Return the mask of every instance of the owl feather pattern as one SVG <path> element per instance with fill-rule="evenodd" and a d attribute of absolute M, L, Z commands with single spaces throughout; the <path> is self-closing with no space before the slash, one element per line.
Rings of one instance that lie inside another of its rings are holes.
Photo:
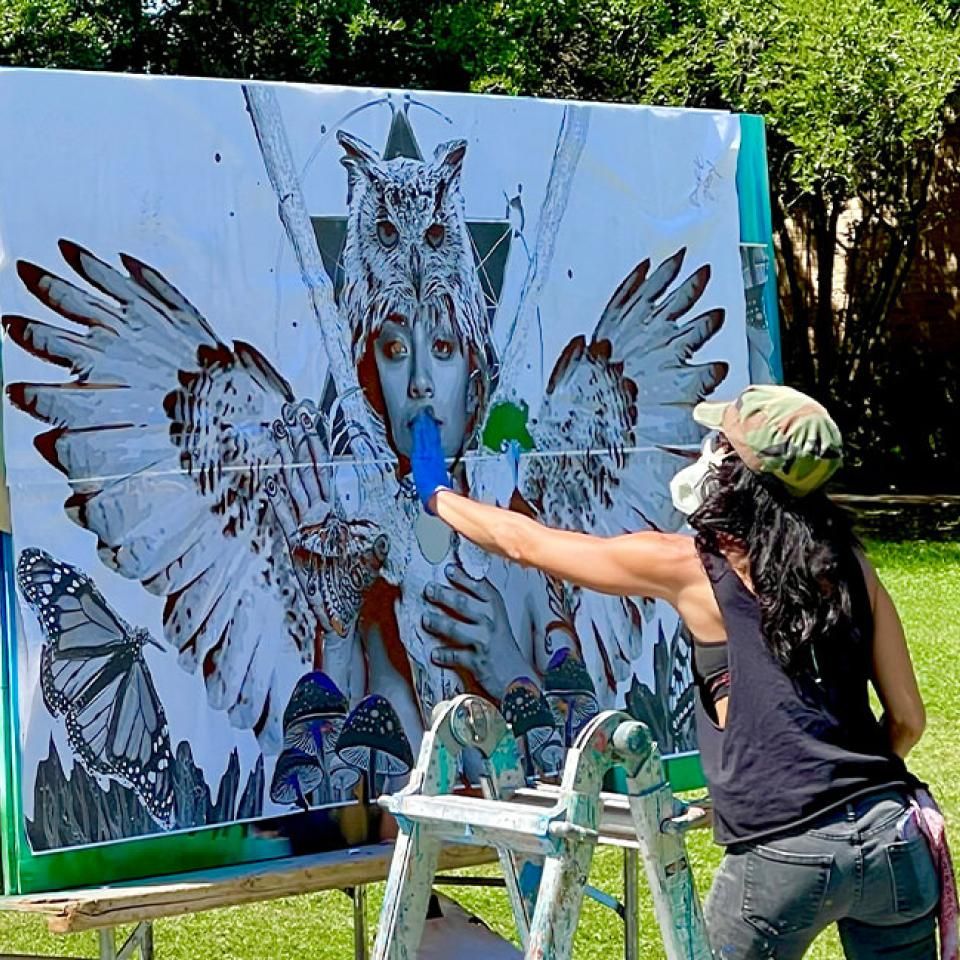
<path fill-rule="evenodd" d="M 403 158 L 384 160 L 364 142 L 341 131 L 338 138 L 346 153 L 341 162 L 347 168 L 349 185 L 347 233 L 343 255 L 345 280 L 341 296 L 342 309 L 351 329 L 355 360 L 359 360 L 369 339 L 391 315 L 409 323 L 425 320 L 433 325 L 449 323 L 462 344 L 481 345 L 488 339 L 486 311 L 466 221 L 459 181 L 467 144 L 461 139 L 437 146 L 434 159 L 426 162 Z"/>
<path fill-rule="evenodd" d="M 12 383 L 7 390 L 13 404 L 53 427 L 34 439 L 39 453 L 66 476 L 73 490 L 64 507 L 73 521 L 97 534 L 99 556 L 108 567 L 164 598 L 164 633 L 187 671 L 202 668 L 211 707 L 227 710 L 234 725 L 256 729 L 266 749 L 278 749 L 282 709 L 298 676 L 314 666 L 326 632 L 345 633 L 358 613 L 359 590 L 383 564 L 388 545 L 374 521 L 344 517 L 331 480 L 330 431 L 324 417 L 310 401 L 296 401 L 287 382 L 253 346 L 239 341 L 230 346 L 219 339 L 195 307 L 156 270 L 127 255 L 120 256 L 125 274 L 71 241 L 60 241 L 65 261 L 96 294 L 24 260 L 16 266 L 24 285 L 41 302 L 74 326 L 63 327 L 20 316 L 3 317 L 10 338 L 33 355 L 69 369 L 74 379 L 62 384 Z M 351 550 L 332 555 L 330 537 L 350 540 Z M 337 532 L 318 539 L 315 531 L 328 525 Z"/>
<path fill-rule="evenodd" d="M 534 450 L 520 460 L 517 489 L 530 512 L 549 525 L 608 536 L 640 530 L 675 531 L 684 521 L 671 502 L 668 482 L 689 460 L 683 449 L 699 446 L 700 430 L 691 417 L 692 407 L 716 388 L 728 374 L 726 362 L 695 363 L 693 357 L 723 327 L 724 309 L 714 308 L 689 316 L 704 295 L 710 279 L 710 265 L 701 266 L 677 283 L 687 251 L 683 248 L 653 269 L 647 259 L 631 270 L 613 294 L 598 321 L 591 337 L 577 336 L 569 342 L 556 361 L 538 411 L 528 427 Z M 654 624 L 654 604 L 645 598 L 609 598 L 575 588 L 572 603 L 576 611 L 573 634 L 597 683 L 603 705 L 622 704 L 644 638 Z"/>

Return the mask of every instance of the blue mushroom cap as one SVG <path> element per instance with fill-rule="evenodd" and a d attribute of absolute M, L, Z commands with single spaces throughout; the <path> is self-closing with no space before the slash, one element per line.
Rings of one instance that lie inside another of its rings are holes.
<path fill-rule="evenodd" d="M 323 782 L 324 773 L 322 768 L 315 757 L 295 748 L 284 750 L 278 758 L 271 783 L 270 796 L 273 801 L 280 804 L 291 804 L 297 802 L 300 796 L 305 797 Z"/>
<path fill-rule="evenodd" d="M 310 718 L 334 716 L 345 716 L 348 710 L 348 701 L 331 678 L 321 671 L 311 671 L 298 680 L 284 713 L 283 726 L 285 730 L 294 723 Z"/>
<path fill-rule="evenodd" d="M 411 746 L 396 712 L 387 699 L 380 695 L 374 694 L 363 699 L 349 715 L 344 725 L 336 746 L 336 753 L 345 762 L 364 771 L 369 770 L 371 754 L 375 752 L 375 773 L 396 776 L 409 772 L 414 762 Z"/>

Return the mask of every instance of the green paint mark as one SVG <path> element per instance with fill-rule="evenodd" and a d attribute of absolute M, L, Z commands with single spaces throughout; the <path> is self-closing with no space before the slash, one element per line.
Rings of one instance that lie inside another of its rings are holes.
<path fill-rule="evenodd" d="M 507 401 L 501 401 L 494 405 L 490 411 L 482 435 L 483 446 L 498 453 L 504 450 L 510 441 L 516 441 L 523 451 L 531 451 L 534 447 L 534 442 L 527 428 L 529 412 L 527 404 L 521 400 L 519 404 Z"/>

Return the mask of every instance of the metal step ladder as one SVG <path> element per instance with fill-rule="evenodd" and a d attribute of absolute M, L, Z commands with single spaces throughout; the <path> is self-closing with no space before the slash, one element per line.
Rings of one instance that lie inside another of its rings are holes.
<path fill-rule="evenodd" d="M 463 695 L 437 706 L 408 787 L 378 801 L 397 818 L 400 829 L 390 871 L 372 960 L 412 960 L 416 958 L 442 843 L 450 842 L 496 847 L 526 959 L 569 960 L 592 858 L 605 816 L 602 787 L 607 771 L 619 766 L 625 774 L 630 815 L 640 850 L 668 960 L 710 960 L 710 949 L 683 837 L 693 818 L 674 796 L 664 775 L 660 754 L 645 725 L 618 711 L 606 711 L 587 723 L 568 752 L 560 786 L 528 788 L 517 743 L 500 713 L 488 701 L 473 695 Z M 461 753 L 475 749 L 482 759 L 481 797 L 458 794 Z"/>

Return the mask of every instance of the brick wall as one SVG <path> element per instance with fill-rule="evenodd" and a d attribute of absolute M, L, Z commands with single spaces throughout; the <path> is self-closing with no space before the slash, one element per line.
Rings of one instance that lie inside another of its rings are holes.
<path fill-rule="evenodd" d="M 892 334 L 898 344 L 916 347 L 932 347 L 938 351 L 960 352 L 960 121 L 953 123 L 946 139 L 937 176 L 934 183 L 934 200 L 930 211 L 929 228 L 924 234 L 912 269 L 890 318 Z"/>

